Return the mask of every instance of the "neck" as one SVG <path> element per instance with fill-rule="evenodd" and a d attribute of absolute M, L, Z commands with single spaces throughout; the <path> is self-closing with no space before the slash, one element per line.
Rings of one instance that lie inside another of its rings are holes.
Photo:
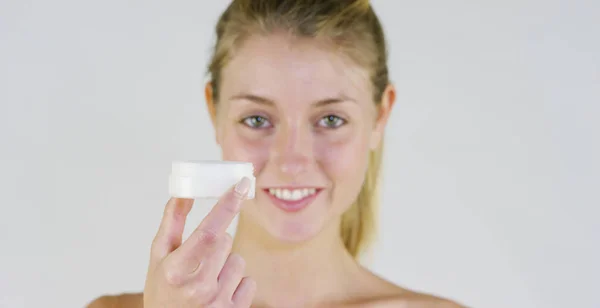
<path fill-rule="evenodd" d="M 359 274 L 360 266 L 346 250 L 339 234 L 339 224 L 331 223 L 329 227 L 321 232 L 315 237 L 305 242 L 292 244 L 282 243 L 267 233 L 264 229 L 249 222 L 240 214 L 233 247 L 233 251 L 243 256 L 246 262 L 246 275 L 251 276 L 257 283 L 257 292 L 253 306 L 262 307 L 307 307 L 329 302 L 342 301 L 346 298 L 353 276 Z"/>

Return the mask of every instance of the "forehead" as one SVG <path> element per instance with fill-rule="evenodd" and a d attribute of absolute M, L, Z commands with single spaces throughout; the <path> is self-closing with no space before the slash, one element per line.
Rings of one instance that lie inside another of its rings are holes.
<path fill-rule="evenodd" d="M 357 100 L 370 100 L 370 87 L 368 73 L 364 68 L 358 66 L 341 53 L 336 53 L 334 48 L 313 39 L 301 39 L 283 35 L 270 35 L 268 36 L 253 36 L 246 40 L 236 51 L 232 59 L 223 70 L 221 85 L 221 95 L 225 99 L 230 96 L 246 93 L 267 97 L 276 101 L 280 100 L 304 102 L 321 100 L 325 97 L 347 96 Z"/>

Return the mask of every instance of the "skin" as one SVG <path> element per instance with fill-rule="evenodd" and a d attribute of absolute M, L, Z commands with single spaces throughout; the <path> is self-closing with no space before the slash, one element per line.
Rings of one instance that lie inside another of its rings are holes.
<path fill-rule="evenodd" d="M 367 169 L 369 152 L 379 146 L 396 97 L 393 85 L 387 86 L 379 106 L 372 101 L 373 90 L 366 70 L 353 64 L 350 60 L 331 52 L 328 45 L 313 40 L 293 38 L 281 33 L 248 39 L 224 69 L 218 103 L 213 100 L 212 85 L 206 84 L 207 104 L 224 160 L 250 161 L 254 164 L 257 181 L 256 198 L 247 200 L 233 190 L 220 201 L 186 242 L 181 243 L 183 224 L 192 204 L 191 200 L 170 199 L 153 247 L 148 276 L 143 294 L 126 294 L 99 297 L 87 307 L 155 307 L 168 303 L 177 307 L 208 306 L 215 303 L 219 307 L 257 307 L 463 307 L 451 301 L 401 288 L 372 273 L 358 263 L 345 249 L 338 232 L 341 216 L 350 206 L 360 190 Z M 314 188 L 320 190 L 316 198 L 302 211 L 290 213 L 275 206 L 268 188 Z M 199 298 L 189 294 L 202 283 L 216 286 L 214 292 L 206 292 Z M 238 212 L 239 220 L 235 236 L 232 241 L 224 231 Z M 200 260 L 209 260 L 210 266 L 198 267 Z M 225 295 L 220 291 L 223 285 L 231 285 Z M 226 301 L 216 301 L 221 295 Z"/>

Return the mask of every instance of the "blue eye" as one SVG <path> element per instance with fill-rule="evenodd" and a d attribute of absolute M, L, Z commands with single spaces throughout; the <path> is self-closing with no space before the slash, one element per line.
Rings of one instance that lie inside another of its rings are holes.
<path fill-rule="evenodd" d="M 333 115 L 329 115 L 320 119 L 319 124 L 321 126 L 323 126 L 327 128 L 336 128 L 341 126 L 345 124 L 346 122 L 345 120 L 337 116 Z"/>
<path fill-rule="evenodd" d="M 242 122 L 246 125 L 252 128 L 264 128 L 269 126 L 270 124 L 268 120 L 264 117 L 260 116 L 251 116 L 243 119 Z"/>

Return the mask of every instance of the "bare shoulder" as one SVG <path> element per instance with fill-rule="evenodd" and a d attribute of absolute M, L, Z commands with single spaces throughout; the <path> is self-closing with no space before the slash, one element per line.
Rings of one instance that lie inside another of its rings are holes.
<path fill-rule="evenodd" d="M 443 297 L 411 290 L 402 287 L 392 283 L 374 274 L 369 272 L 369 277 L 364 280 L 372 287 L 370 291 L 372 295 L 365 300 L 352 306 L 358 307 L 381 308 L 468 308 L 452 300 Z"/>
<path fill-rule="evenodd" d="M 373 308 L 422 308 L 468 308 L 454 301 L 436 296 L 428 294 L 408 291 L 407 293 L 382 299 L 372 304 Z"/>
<path fill-rule="evenodd" d="M 112 295 L 104 295 L 99 297 L 95 299 L 86 306 L 86 308 L 122 308 L 120 307 L 143 308 L 143 293 L 122 293 L 124 294 Z"/>

